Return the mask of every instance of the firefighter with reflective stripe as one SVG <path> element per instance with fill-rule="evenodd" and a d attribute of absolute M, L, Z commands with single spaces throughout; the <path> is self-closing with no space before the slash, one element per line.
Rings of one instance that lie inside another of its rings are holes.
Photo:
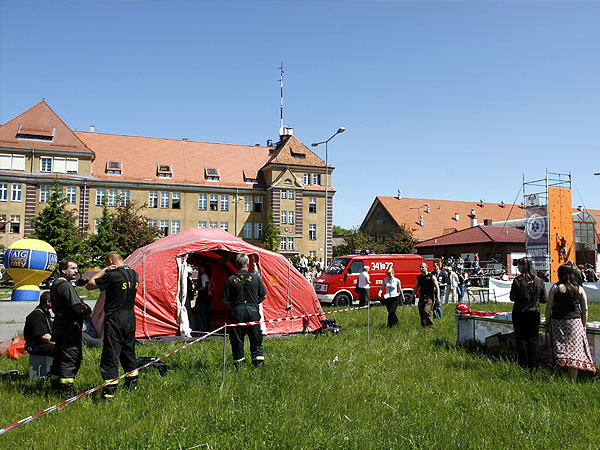
<path fill-rule="evenodd" d="M 75 377 L 80 367 L 82 359 L 82 326 L 84 318 L 91 313 L 91 308 L 83 302 L 70 282 L 78 273 L 76 261 L 70 258 L 63 258 L 59 263 L 60 277 L 55 280 L 50 289 L 50 295 L 55 317 L 52 329 L 52 339 L 55 343 L 54 357 L 50 372 L 52 387 L 59 390 L 66 398 L 74 394 L 73 386 Z"/>
<path fill-rule="evenodd" d="M 100 366 L 100 372 L 105 382 L 112 382 L 103 388 L 103 400 L 111 400 L 114 396 L 119 381 L 110 381 L 119 376 L 119 369 L 118 365 L 120 361 L 126 375 L 125 386 L 130 390 L 137 386 L 138 373 L 135 351 L 135 333 L 136 325 L 134 309 L 135 298 L 139 282 L 138 274 L 128 266 L 123 264 L 123 260 L 120 254 L 116 252 L 109 252 L 105 260 L 106 267 L 91 277 L 86 286 L 90 290 L 98 288 L 105 293 L 104 313 L 105 311 L 103 348 Z"/>
<path fill-rule="evenodd" d="M 223 302 L 231 307 L 230 319 L 232 323 L 250 322 L 260 320 L 259 304 L 266 298 L 266 289 L 259 275 L 248 271 L 249 259 L 246 254 L 238 254 L 235 259 L 235 266 L 238 270 L 237 274 L 230 276 L 226 282 L 222 296 Z M 230 337 L 234 364 L 236 369 L 245 362 L 244 351 L 244 338 L 247 333 L 249 338 L 251 355 L 253 363 L 257 368 L 264 364 L 264 353 L 262 345 L 262 333 L 259 325 L 232 327 Z"/>

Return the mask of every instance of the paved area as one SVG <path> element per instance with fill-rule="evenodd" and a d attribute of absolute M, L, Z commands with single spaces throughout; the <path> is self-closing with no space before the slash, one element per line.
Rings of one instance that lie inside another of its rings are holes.
<path fill-rule="evenodd" d="M 23 332 L 24 324 L 26 316 L 37 306 L 38 302 L 27 302 L 4 300 L 0 300 L 0 341 L 9 340 Z M 93 308 L 96 302 L 94 301 L 83 300 Z"/>

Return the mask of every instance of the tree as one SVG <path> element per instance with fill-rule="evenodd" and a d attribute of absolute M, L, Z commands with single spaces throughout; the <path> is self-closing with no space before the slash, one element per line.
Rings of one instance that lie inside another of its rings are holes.
<path fill-rule="evenodd" d="M 417 240 L 413 237 L 412 233 L 405 224 L 402 224 L 398 232 L 392 233 L 385 241 L 383 247 L 384 253 L 395 254 L 411 254 L 416 252 L 416 247 Z"/>
<path fill-rule="evenodd" d="M 349 254 L 356 250 L 368 250 L 372 253 L 377 253 L 377 244 L 373 238 L 355 229 L 354 233 L 345 236 L 345 244 L 343 244 L 334 248 L 334 256 L 339 256 Z"/>
<path fill-rule="evenodd" d="M 139 212 L 147 206 L 144 204 L 138 207 L 135 202 L 130 201 L 125 205 L 121 205 L 117 206 L 115 212 L 112 216 L 112 230 L 118 243 L 118 248 L 123 257 L 125 258 L 138 248 L 154 242 L 158 235 L 157 227 L 153 227 L 148 224 L 148 218 Z"/>
<path fill-rule="evenodd" d="M 66 204 L 66 200 L 63 194 L 63 189 L 58 179 L 56 179 L 51 187 L 51 191 L 47 206 L 39 213 L 30 219 L 34 232 L 31 237 L 39 239 L 48 243 L 55 249 L 59 261 L 66 256 L 75 259 L 81 266 L 85 266 L 86 261 L 84 256 L 86 247 L 84 239 L 85 234 L 85 230 L 80 230 L 77 224 L 78 220 L 78 216 L 75 210 L 67 209 Z"/>
<path fill-rule="evenodd" d="M 281 238 L 280 231 L 272 211 L 270 209 L 265 226 L 263 231 L 261 240 L 263 248 L 272 251 L 277 252 L 280 250 Z"/>
<path fill-rule="evenodd" d="M 87 242 L 88 252 L 87 257 L 92 265 L 103 265 L 105 255 L 109 252 L 119 249 L 119 241 L 113 230 L 113 215 L 109 214 L 108 208 L 104 204 L 103 208 L 102 217 L 98 223 L 97 222 L 96 232 L 90 236 Z"/>
<path fill-rule="evenodd" d="M 352 234 L 357 230 L 355 229 L 347 229 L 337 225 L 333 225 L 332 230 L 332 234 L 335 236 L 347 235 Z"/>

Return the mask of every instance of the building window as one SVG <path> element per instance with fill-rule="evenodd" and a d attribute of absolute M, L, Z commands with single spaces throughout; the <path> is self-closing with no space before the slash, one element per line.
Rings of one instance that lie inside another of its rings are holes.
<path fill-rule="evenodd" d="M 252 202 L 253 198 L 252 195 L 245 195 L 244 198 L 244 211 L 247 212 L 251 212 L 252 210 Z"/>
<path fill-rule="evenodd" d="M 304 180 L 304 185 L 310 185 L 311 177 L 311 175 L 305 172 L 303 182 Z"/>
<path fill-rule="evenodd" d="M 287 199 L 287 190 L 283 189 L 281 191 L 281 199 Z"/>
<path fill-rule="evenodd" d="M 210 228 L 218 228 L 218 222 L 214 221 L 211 221 L 209 225 Z"/>
<path fill-rule="evenodd" d="M 210 194 L 210 210 L 213 211 L 217 211 L 218 209 L 218 194 Z"/>
<path fill-rule="evenodd" d="M 317 211 L 317 201 L 316 197 L 310 197 L 309 200 L 309 213 L 316 213 Z"/>
<path fill-rule="evenodd" d="M 170 165 L 159 165 L 161 164 L 157 165 L 157 176 L 160 178 L 166 178 L 171 179 L 172 177 L 172 170 Z"/>
<path fill-rule="evenodd" d="M 167 236 L 169 231 L 169 221 L 167 220 L 160 220 L 159 227 L 159 232 L 161 236 L 162 237 Z"/>
<path fill-rule="evenodd" d="M 10 215 L 9 233 L 18 234 L 20 233 L 20 215 Z"/>
<path fill-rule="evenodd" d="M 149 196 L 148 207 L 151 208 L 157 208 L 158 204 L 158 191 L 149 191 Z"/>
<path fill-rule="evenodd" d="M 283 236 L 282 238 L 281 236 L 280 249 L 281 250 L 286 250 L 287 238 L 288 237 Z"/>
<path fill-rule="evenodd" d="M 199 195 L 198 206 L 199 210 L 206 210 L 207 208 L 207 194 L 205 193 L 199 193 Z"/>
<path fill-rule="evenodd" d="M 288 224 L 294 224 L 294 211 L 288 211 Z"/>
<path fill-rule="evenodd" d="M 60 157 L 54 157 L 53 160 L 53 172 L 56 173 L 66 173 L 66 158 Z"/>
<path fill-rule="evenodd" d="M 317 238 L 317 228 L 316 224 L 309 224 L 309 240 L 316 240 Z"/>
<path fill-rule="evenodd" d="M 0 201 L 7 201 L 8 199 L 8 184 L 6 183 L 0 183 Z"/>
<path fill-rule="evenodd" d="M 121 162 L 119 161 L 108 161 L 107 159 L 105 171 L 108 175 L 121 175 Z"/>
<path fill-rule="evenodd" d="M 221 206 L 221 211 L 228 211 L 229 209 L 229 195 L 225 194 L 221 195 L 221 203 L 220 208 Z"/>
<path fill-rule="evenodd" d="M 5 214 L 0 214 L 0 233 L 5 233 L 6 231 L 6 227 L 8 222 L 7 219 L 7 215 Z"/>
<path fill-rule="evenodd" d="M 287 249 L 290 250 L 294 250 L 295 248 L 295 238 L 293 237 L 288 237 Z"/>
<path fill-rule="evenodd" d="M 173 193 L 172 194 L 172 208 L 175 209 L 181 209 L 181 193 L 179 192 L 175 192 Z"/>
<path fill-rule="evenodd" d="M 281 218 L 280 223 L 283 224 L 287 224 L 287 211 L 281 211 Z"/>
<path fill-rule="evenodd" d="M 99 231 L 99 227 L 102 222 L 102 218 L 95 218 L 94 221 L 94 234 L 98 234 Z"/>
<path fill-rule="evenodd" d="M 67 158 L 66 161 L 66 173 L 75 174 L 79 173 L 78 172 L 78 159 L 74 158 Z"/>
<path fill-rule="evenodd" d="M 262 223 L 255 223 L 254 226 L 254 239 L 261 239 L 262 237 Z"/>
<path fill-rule="evenodd" d="M 121 191 L 120 202 L 120 206 L 128 206 L 130 202 L 130 190 L 128 189 L 122 189 Z"/>
<path fill-rule="evenodd" d="M 48 185 L 40 185 L 40 195 L 39 202 L 42 203 L 47 203 L 49 199 L 50 195 L 50 186 Z"/>
<path fill-rule="evenodd" d="M 220 227 L 222 229 L 225 231 L 228 231 L 229 230 L 228 225 L 229 227 L 228 222 L 221 222 Z"/>
<path fill-rule="evenodd" d="M 289 190 L 288 193 L 288 198 L 290 199 L 294 199 L 295 197 L 295 191 L 293 190 Z"/>
<path fill-rule="evenodd" d="M 243 230 L 243 235 L 244 239 L 251 239 L 252 237 L 252 223 L 244 223 Z"/>
<path fill-rule="evenodd" d="M 316 258 L 316 251 L 312 250 L 310 251 L 309 252 L 309 257 L 314 258 Z"/>
<path fill-rule="evenodd" d="M 170 193 L 168 192 L 160 192 L 160 208 L 169 208 L 170 198 Z"/>
<path fill-rule="evenodd" d="M 118 193 L 118 189 L 110 188 L 108 190 L 108 200 L 107 205 L 110 206 L 117 206 Z"/>
<path fill-rule="evenodd" d="M 313 174 L 313 185 L 321 185 L 321 174 Z"/>
<path fill-rule="evenodd" d="M 157 226 L 157 220 L 153 219 L 149 219 L 148 221 L 148 225 L 151 227 L 156 228 Z"/>
<path fill-rule="evenodd" d="M 106 189 L 104 188 L 96 188 L 96 199 L 95 204 L 98 206 L 103 206 L 105 203 Z"/>
<path fill-rule="evenodd" d="M 262 212 L 263 208 L 263 197 L 261 196 L 254 196 L 254 211 L 257 212 Z"/>
<path fill-rule="evenodd" d="M 219 171 L 217 168 L 205 168 L 205 177 L 207 181 L 219 181 L 220 176 Z"/>
<path fill-rule="evenodd" d="M 175 234 L 180 232 L 180 220 L 172 220 L 171 223 L 171 234 Z"/>
<path fill-rule="evenodd" d="M 11 196 L 11 200 L 14 202 L 21 202 L 22 200 L 22 185 L 20 184 L 13 184 L 12 187 Z"/>
<path fill-rule="evenodd" d="M 69 204 L 76 204 L 77 202 L 76 196 L 77 194 L 77 188 L 74 186 L 67 186 L 66 189 L 66 202 Z"/>
<path fill-rule="evenodd" d="M 206 228 L 207 222 L 205 221 L 199 221 L 198 224 L 198 228 Z"/>
<path fill-rule="evenodd" d="M 25 171 L 25 155 L 3 154 L 0 157 L 0 169 L 8 170 L 12 170 Z"/>
<path fill-rule="evenodd" d="M 52 158 L 46 157 L 41 157 L 40 160 L 40 171 L 43 172 L 52 172 Z"/>

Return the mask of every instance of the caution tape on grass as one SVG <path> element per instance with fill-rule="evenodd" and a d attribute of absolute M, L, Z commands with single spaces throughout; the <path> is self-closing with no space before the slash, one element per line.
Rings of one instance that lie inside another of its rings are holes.
<path fill-rule="evenodd" d="M 370 306 L 362 306 L 360 307 L 355 307 L 304 315 L 289 317 L 231 324 L 224 325 L 196 339 L 191 341 L 176 349 L 137 368 L 136 370 L 140 370 L 148 367 L 157 362 L 162 360 L 211 336 L 226 328 L 243 326 L 256 325 L 263 323 L 272 323 L 292 320 L 296 320 L 310 317 L 319 316 L 341 312 L 364 309 Z M 0 429 L 0 435 L 3 434 L 42 416 L 49 413 L 89 395 L 101 389 L 106 386 L 124 378 L 135 371 L 126 372 L 122 375 L 93 388 L 76 395 L 35 414 L 20 420 L 4 428 Z"/>

